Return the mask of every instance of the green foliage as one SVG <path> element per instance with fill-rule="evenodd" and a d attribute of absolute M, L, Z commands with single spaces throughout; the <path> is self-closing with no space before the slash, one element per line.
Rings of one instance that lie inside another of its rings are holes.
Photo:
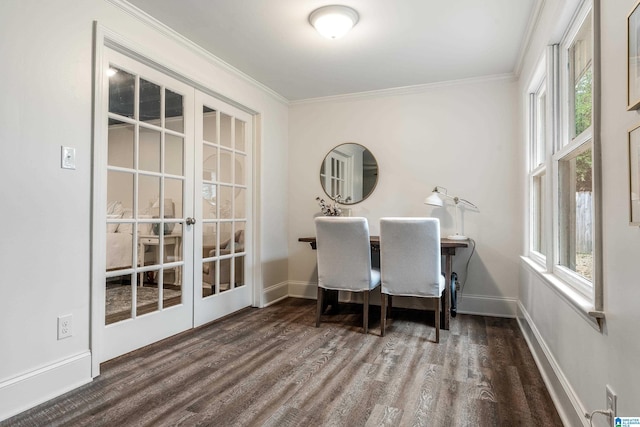
<path fill-rule="evenodd" d="M 592 192 L 592 151 L 589 149 L 576 157 L 576 192 L 585 191 Z"/>
<path fill-rule="evenodd" d="M 587 129 L 592 124 L 592 68 L 588 67 L 576 83 L 575 88 L 575 135 L 577 136 Z M 576 191 L 592 191 L 592 150 L 587 150 L 576 157 Z"/>
<path fill-rule="evenodd" d="M 592 122 L 592 68 L 588 67 L 575 84 L 575 134 L 576 136 L 580 134 L 590 126 Z"/>

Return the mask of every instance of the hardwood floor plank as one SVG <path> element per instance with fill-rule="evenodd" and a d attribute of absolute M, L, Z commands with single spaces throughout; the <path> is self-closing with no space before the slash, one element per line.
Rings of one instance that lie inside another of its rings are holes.
<path fill-rule="evenodd" d="M 104 363 L 101 367 L 102 374 L 89 384 L 0 423 L 0 426 L 115 426 L 119 427 L 138 426 L 416 426 L 561 426 L 560 420 L 515 320 L 462 315 L 452 319 L 451 330 L 441 332 L 441 343 L 434 343 L 433 315 L 413 310 L 394 310 L 385 338 L 380 336 L 378 312 L 371 308 L 370 334 L 362 334 L 362 306 L 342 304 L 338 315 L 324 315 L 320 328 L 315 328 L 315 301 L 290 298 L 265 309 L 246 309 L 211 324 L 188 331 Z"/>

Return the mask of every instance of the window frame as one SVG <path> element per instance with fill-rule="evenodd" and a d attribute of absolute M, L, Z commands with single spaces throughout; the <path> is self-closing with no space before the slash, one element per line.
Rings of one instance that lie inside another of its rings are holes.
<path fill-rule="evenodd" d="M 559 43 L 549 46 L 535 70 L 525 94 L 528 113 L 527 185 L 529 194 L 527 199 L 528 225 L 526 232 L 526 255 L 522 258 L 528 266 L 542 278 L 544 282 L 573 307 L 598 330 L 602 331 L 604 316 L 602 268 L 602 203 L 600 125 L 600 0 L 583 0 L 576 9 Z M 593 248 L 592 281 L 586 279 L 576 272 L 559 264 L 560 244 L 560 212 L 561 190 L 560 172 L 561 162 L 576 157 L 587 149 L 591 149 L 592 160 L 593 222 Z M 592 45 L 591 60 L 592 84 L 591 90 L 592 102 L 591 125 L 580 134 L 574 137 L 575 125 L 574 103 L 575 89 L 570 61 L 571 48 L 590 13 L 591 15 Z M 542 83 L 546 81 L 546 117 L 547 133 L 545 161 L 538 165 L 534 165 L 536 153 L 535 96 Z M 546 188 L 544 213 L 546 244 L 542 252 L 533 251 L 535 230 L 534 179 L 545 173 Z"/>
<path fill-rule="evenodd" d="M 529 159 L 528 163 L 529 207 L 529 226 L 528 253 L 530 258 L 542 265 L 546 265 L 547 253 L 550 242 L 545 232 L 539 238 L 544 241 L 545 251 L 540 251 L 535 248 L 536 236 L 539 232 L 537 224 L 544 223 L 541 230 L 548 231 L 547 220 L 548 215 L 545 208 L 549 204 L 546 199 L 540 208 L 536 197 L 538 187 L 535 181 L 542 176 L 546 176 L 544 182 L 547 188 L 543 189 L 544 197 L 548 198 L 548 180 L 549 176 L 547 168 L 549 148 L 549 92 L 547 84 L 546 57 L 539 64 L 529 91 Z M 544 102 L 544 117 L 541 117 L 541 98 Z M 544 129 L 540 127 L 540 120 L 544 120 Z"/>
<path fill-rule="evenodd" d="M 587 0 L 579 9 L 560 45 L 560 64 L 562 64 L 562 71 L 559 76 L 561 105 L 566 107 L 561 109 L 561 131 L 555 144 L 555 149 L 552 155 L 554 183 L 553 184 L 555 195 L 553 202 L 553 234 L 553 256 L 552 273 L 589 301 L 594 301 L 595 276 L 591 270 L 593 280 L 589 281 L 576 272 L 567 267 L 560 264 L 560 257 L 562 242 L 562 238 L 560 230 L 561 208 L 563 197 L 560 179 L 560 173 L 561 163 L 576 157 L 587 149 L 591 149 L 593 159 L 594 142 L 594 109 L 595 103 L 593 85 L 592 89 L 592 113 L 591 124 L 579 134 L 574 136 L 575 124 L 575 83 L 572 76 L 574 71 L 571 51 L 576 39 L 587 19 L 590 15 L 592 28 L 592 35 L 595 39 L 593 5 Z M 596 269 L 594 253 L 592 254 L 592 269 Z M 592 52 L 592 73 L 595 64 L 593 58 L 594 52 Z M 593 239 L 595 239 L 595 230 L 593 230 Z M 592 177 L 594 164 L 592 160 Z M 591 189 L 595 194 L 595 187 Z"/>

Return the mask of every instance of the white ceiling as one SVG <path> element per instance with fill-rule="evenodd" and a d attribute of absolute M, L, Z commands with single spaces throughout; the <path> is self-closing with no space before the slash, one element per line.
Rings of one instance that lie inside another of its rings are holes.
<path fill-rule="evenodd" d="M 334 3 L 320 0 L 127 0 L 132 4 L 223 60 L 291 101 L 312 98 L 417 85 L 454 80 L 515 73 L 537 0 L 345 0 L 338 2 L 358 10 L 361 19 L 349 34 L 338 40 L 328 40 L 319 35 L 308 22 L 308 15 L 318 7 Z"/>

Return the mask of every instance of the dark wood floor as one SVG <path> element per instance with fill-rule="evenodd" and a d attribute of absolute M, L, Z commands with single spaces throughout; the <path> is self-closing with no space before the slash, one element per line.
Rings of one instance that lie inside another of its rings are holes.
<path fill-rule="evenodd" d="M 91 383 L 0 424 L 15 426 L 193 426 L 460 426 L 562 426 L 561 422 L 515 320 L 464 315 L 452 319 L 451 330 L 442 332 L 439 345 L 434 343 L 433 315 L 409 310 L 397 311 L 384 338 L 379 336 L 379 312 L 372 307 L 371 331 L 367 336 L 361 333 L 361 306 L 345 306 L 339 314 L 324 316 L 320 329 L 314 327 L 315 301 L 290 299 L 265 309 L 248 309 L 220 321 L 179 335 L 105 363 L 101 375 Z"/>

